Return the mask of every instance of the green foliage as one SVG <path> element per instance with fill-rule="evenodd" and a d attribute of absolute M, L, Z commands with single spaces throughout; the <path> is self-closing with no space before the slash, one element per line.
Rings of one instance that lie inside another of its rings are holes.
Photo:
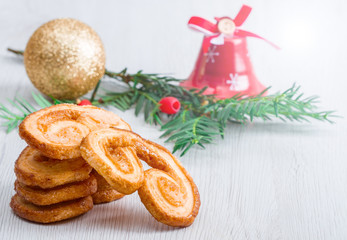
<path fill-rule="evenodd" d="M 263 96 L 260 93 L 258 96 L 245 98 L 235 97 L 218 101 L 210 106 L 211 118 L 217 119 L 219 121 L 223 124 L 225 124 L 229 121 L 237 121 L 244 122 L 248 120 L 253 121 L 254 118 L 260 118 L 264 120 L 269 120 L 274 117 L 278 118 L 284 121 L 288 120 L 293 121 L 309 121 L 309 117 L 316 120 L 332 122 L 328 117 L 334 117 L 331 111 L 316 112 L 317 107 L 315 104 L 318 97 L 314 96 L 313 97 L 303 98 L 303 94 L 299 92 L 300 87 L 294 84 L 292 87 L 282 93 L 279 93 L 267 96 Z"/>
<path fill-rule="evenodd" d="M 335 117 L 332 111 L 324 111 L 318 112 L 316 104 L 317 97 L 313 97 L 303 98 L 303 94 L 299 92 L 300 87 L 295 85 L 281 93 L 265 96 L 262 95 L 268 89 L 256 96 L 248 97 L 240 96 L 236 96 L 226 99 L 218 99 L 213 95 L 203 95 L 204 89 L 201 90 L 195 89 L 188 90 L 178 85 L 180 80 L 171 77 L 161 76 L 157 74 L 144 74 L 141 71 L 135 74 L 127 74 L 126 68 L 119 73 L 115 73 L 106 71 L 105 75 L 119 81 L 127 84 L 128 88 L 126 92 L 116 94 L 111 92 L 106 92 L 106 95 L 100 95 L 101 99 L 107 104 L 113 102 L 115 106 L 122 110 L 126 110 L 135 104 L 135 114 L 138 115 L 143 109 L 145 121 L 151 124 L 158 124 L 162 125 L 161 130 L 164 131 L 162 137 L 167 137 L 167 141 L 171 141 L 175 143 L 173 151 L 181 151 L 182 156 L 194 145 L 198 145 L 204 148 L 204 145 L 213 142 L 216 136 L 224 137 L 224 130 L 228 122 L 238 122 L 243 123 L 259 118 L 265 121 L 274 118 L 278 118 L 284 121 L 288 120 L 293 121 L 309 121 L 310 118 L 318 120 L 332 122 L 329 117 Z M 161 118 L 163 114 L 160 112 L 158 103 L 163 97 L 172 96 L 180 100 L 181 104 L 181 111 L 174 115 L 170 115 L 168 120 L 163 126 Z M 111 98 L 114 94 L 117 98 Z M 122 102 L 124 106 L 120 106 Z"/>
<path fill-rule="evenodd" d="M 0 117 L 6 120 L 2 125 L 6 127 L 7 127 L 7 133 L 11 132 L 14 129 L 18 126 L 27 115 L 38 110 L 26 100 L 20 97 L 16 97 L 13 101 L 8 99 L 8 102 L 17 109 L 20 113 L 16 113 L 18 114 L 12 112 L 2 104 L 0 104 L 0 113 L 1 111 Z M 43 95 L 37 94 L 32 94 L 33 97 L 35 101 L 40 108 L 44 108 L 53 105 L 42 96 Z"/>
<path fill-rule="evenodd" d="M 188 110 L 184 110 L 175 117 L 170 121 L 164 125 L 163 125 L 161 129 L 165 133 L 160 137 L 165 137 L 169 136 L 166 142 L 172 141 L 176 143 L 173 150 L 174 153 L 178 150 L 182 151 L 181 156 L 183 156 L 192 146 L 196 144 L 204 148 L 204 144 L 212 143 L 215 137 L 215 136 L 219 135 L 223 136 L 223 134 L 220 123 L 204 115 L 200 116 L 196 116 L 193 112 Z"/>
<path fill-rule="evenodd" d="M 110 105 L 124 111 L 134 106 L 136 116 L 143 112 L 145 121 L 151 124 L 161 124 L 162 137 L 166 137 L 168 141 L 174 142 L 173 152 L 180 151 L 183 156 L 193 145 L 198 145 L 203 148 L 207 144 L 212 143 L 218 135 L 223 138 L 225 129 L 228 122 L 246 123 L 257 118 L 267 120 L 278 118 L 284 121 L 309 121 L 309 119 L 331 122 L 331 117 L 336 117 L 332 111 L 317 111 L 317 96 L 305 98 L 299 91 L 300 87 L 295 85 L 283 92 L 266 96 L 262 93 L 254 97 L 236 96 L 226 99 L 218 99 L 213 95 L 203 95 L 204 90 L 192 89 L 188 90 L 178 85 L 180 80 L 175 78 L 153 74 L 145 74 L 140 71 L 135 74 L 128 74 L 126 69 L 118 73 L 106 71 L 104 75 L 126 85 L 126 90 L 119 92 L 105 90 L 98 96 L 99 82 L 90 99 L 93 105 Z M 8 100 L 20 113 L 14 113 L 0 103 L 0 117 L 6 121 L 2 124 L 7 127 L 7 133 L 12 130 L 29 114 L 38 110 L 27 101 L 18 97 L 14 101 Z M 181 103 L 181 109 L 177 114 L 171 115 L 170 114 L 163 124 L 163 114 L 159 108 L 161 104 L 157 103 L 163 98 L 168 96 L 176 97 Z M 39 94 L 33 94 L 33 98 L 41 109 L 55 104 L 65 103 L 74 101 L 63 101 L 52 98 L 52 104 Z M 21 54 L 20 51 L 12 50 L 17 54 Z"/>

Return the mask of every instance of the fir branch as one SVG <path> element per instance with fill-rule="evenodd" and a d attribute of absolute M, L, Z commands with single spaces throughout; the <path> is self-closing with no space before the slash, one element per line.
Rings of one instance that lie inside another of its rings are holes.
<path fill-rule="evenodd" d="M 216 136 L 221 134 L 220 131 L 220 124 L 212 119 L 205 116 L 196 116 L 193 112 L 188 110 L 184 110 L 161 128 L 164 133 L 161 137 L 171 136 L 165 141 L 167 142 L 171 141 L 175 142 L 173 152 L 176 152 L 178 150 L 182 151 L 181 156 L 183 156 L 192 146 L 196 144 L 204 148 L 204 144 L 212 143 Z"/>
<path fill-rule="evenodd" d="M 308 98 L 303 99 L 303 94 L 299 92 L 300 87 L 294 84 L 292 87 L 282 93 L 279 93 L 267 96 L 263 96 L 259 95 L 254 97 L 245 98 L 241 98 L 236 97 L 217 101 L 217 102 L 210 105 L 211 117 L 218 120 L 223 124 L 225 124 L 229 121 L 239 121 L 244 122 L 248 120 L 253 121 L 254 118 L 260 118 L 264 120 L 269 120 L 273 118 L 278 118 L 284 121 L 287 119 L 291 121 L 295 120 L 298 121 L 309 121 L 309 118 L 324 121 L 333 122 L 328 118 L 333 116 L 334 111 L 330 111 L 316 112 L 317 106 L 315 105 L 317 97 L 313 96 Z"/>
<path fill-rule="evenodd" d="M 123 111 L 135 107 L 136 117 L 143 110 L 145 121 L 151 124 L 161 124 L 162 137 L 167 138 L 166 142 L 170 141 L 174 142 L 173 152 L 180 151 L 182 156 L 195 145 L 204 148 L 206 144 L 212 143 L 217 136 L 224 137 L 224 131 L 228 122 L 237 122 L 244 123 L 259 118 L 265 121 L 275 118 L 293 121 L 309 121 L 309 119 L 332 122 L 331 118 L 335 116 L 333 111 L 317 111 L 317 97 L 313 96 L 305 99 L 300 91 L 300 87 L 295 85 L 283 92 L 265 96 L 261 92 L 258 96 L 246 97 L 238 95 L 227 99 L 218 99 L 213 95 L 203 95 L 204 89 L 192 89 L 188 90 L 178 85 L 181 80 L 168 76 L 164 76 L 157 74 L 146 74 L 141 71 L 130 75 L 125 68 L 120 72 L 105 71 L 105 76 L 113 79 L 117 82 L 125 84 L 126 90 L 118 92 L 107 89 L 98 94 L 100 82 L 94 90 L 91 99 L 92 105 L 111 105 Z M 0 103 L 0 118 L 6 119 L 3 125 L 7 126 L 7 132 L 13 130 L 27 115 L 37 110 L 29 102 L 21 98 L 17 98 L 13 101 L 8 101 L 21 113 L 14 113 Z M 168 116 L 168 120 L 163 124 L 162 114 L 159 109 L 159 101 L 166 96 L 176 97 L 181 103 L 181 110 L 177 114 Z M 33 95 L 35 102 L 42 108 L 55 104 L 68 102 L 73 104 L 73 101 L 68 101 L 51 98 L 53 103 L 48 102 L 41 94 Z M 8 49 L 13 53 L 22 55 L 23 51 Z"/>
<path fill-rule="evenodd" d="M 145 74 L 141 72 L 131 75 L 125 69 L 119 73 L 106 71 L 105 75 L 124 83 L 128 84 L 129 90 L 137 94 L 137 96 L 134 102 L 136 116 L 143 109 L 146 122 L 153 123 L 157 123 L 161 122 L 161 113 L 155 108 L 162 97 L 171 96 L 175 97 L 180 100 L 182 108 L 181 112 L 171 117 L 167 123 L 163 125 L 161 129 L 164 133 L 161 137 L 168 137 L 167 141 L 172 141 L 175 143 L 173 151 L 182 151 L 182 156 L 194 145 L 198 145 L 202 147 L 206 144 L 213 142 L 217 134 L 224 138 L 224 130 L 228 122 L 239 122 L 244 123 L 259 118 L 265 121 L 277 118 L 284 121 L 288 120 L 293 121 L 309 121 L 309 118 L 332 123 L 330 118 L 335 116 L 333 111 L 316 111 L 316 97 L 303 98 L 303 94 L 299 92 L 300 87 L 295 85 L 283 92 L 265 96 L 262 95 L 268 89 L 256 96 L 250 97 L 246 97 L 238 95 L 231 98 L 220 100 L 212 95 L 203 95 L 204 89 L 201 90 L 195 89 L 188 90 L 172 83 L 181 81 L 180 80 L 155 74 Z M 153 121 L 153 111 L 155 116 L 156 121 Z"/>
<path fill-rule="evenodd" d="M 37 109 L 33 107 L 30 103 L 23 99 L 16 98 L 14 101 L 10 100 L 8 100 L 10 104 L 14 106 L 20 113 L 15 114 L 17 113 L 12 112 L 2 104 L 0 104 L 0 112 L 1 110 L 0 118 L 2 118 L 6 121 L 1 125 L 7 127 L 7 133 L 11 132 L 14 129 L 23 121 L 26 116 L 33 112 L 37 111 Z"/>

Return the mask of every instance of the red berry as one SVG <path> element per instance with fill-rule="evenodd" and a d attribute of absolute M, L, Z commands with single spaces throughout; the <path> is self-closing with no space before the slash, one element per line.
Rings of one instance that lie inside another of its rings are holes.
<path fill-rule="evenodd" d="M 165 97 L 159 101 L 160 107 L 159 107 L 162 112 L 169 114 L 173 114 L 177 113 L 180 109 L 181 105 L 178 99 L 174 97 Z"/>
<path fill-rule="evenodd" d="M 81 106 L 86 105 L 92 105 L 92 104 L 89 100 L 85 99 L 81 100 L 81 102 L 77 105 Z"/>

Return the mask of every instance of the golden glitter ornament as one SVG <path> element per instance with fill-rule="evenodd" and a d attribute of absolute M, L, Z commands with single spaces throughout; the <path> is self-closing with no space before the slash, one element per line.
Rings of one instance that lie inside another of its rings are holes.
<path fill-rule="evenodd" d="M 95 87 L 99 79 L 104 75 L 105 69 L 105 54 L 102 42 L 99 37 L 93 29 L 80 21 L 66 18 L 67 19 L 56 19 L 46 23 L 37 29 L 31 37 L 24 52 L 24 62 L 27 74 L 36 88 L 46 95 L 59 99 L 75 99 L 83 95 Z"/>

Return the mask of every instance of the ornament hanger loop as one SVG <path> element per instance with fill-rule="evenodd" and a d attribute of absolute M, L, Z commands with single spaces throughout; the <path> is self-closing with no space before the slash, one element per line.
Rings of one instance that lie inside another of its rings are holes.
<path fill-rule="evenodd" d="M 213 23 L 203 18 L 195 16 L 191 17 L 187 25 L 194 30 L 204 33 L 207 37 L 205 40 L 203 49 L 205 53 L 206 53 L 211 43 L 212 39 L 218 37 L 222 34 L 226 36 L 239 37 L 239 38 L 252 37 L 261 39 L 265 41 L 274 47 L 278 49 L 280 48 L 269 41 L 258 35 L 251 32 L 239 29 L 238 27 L 242 25 L 248 17 L 252 9 L 252 8 L 246 5 L 243 5 L 235 18 L 233 19 L 229 17 L 223 17 L 221 18 L 215 17 L 216 23 Z"/>

